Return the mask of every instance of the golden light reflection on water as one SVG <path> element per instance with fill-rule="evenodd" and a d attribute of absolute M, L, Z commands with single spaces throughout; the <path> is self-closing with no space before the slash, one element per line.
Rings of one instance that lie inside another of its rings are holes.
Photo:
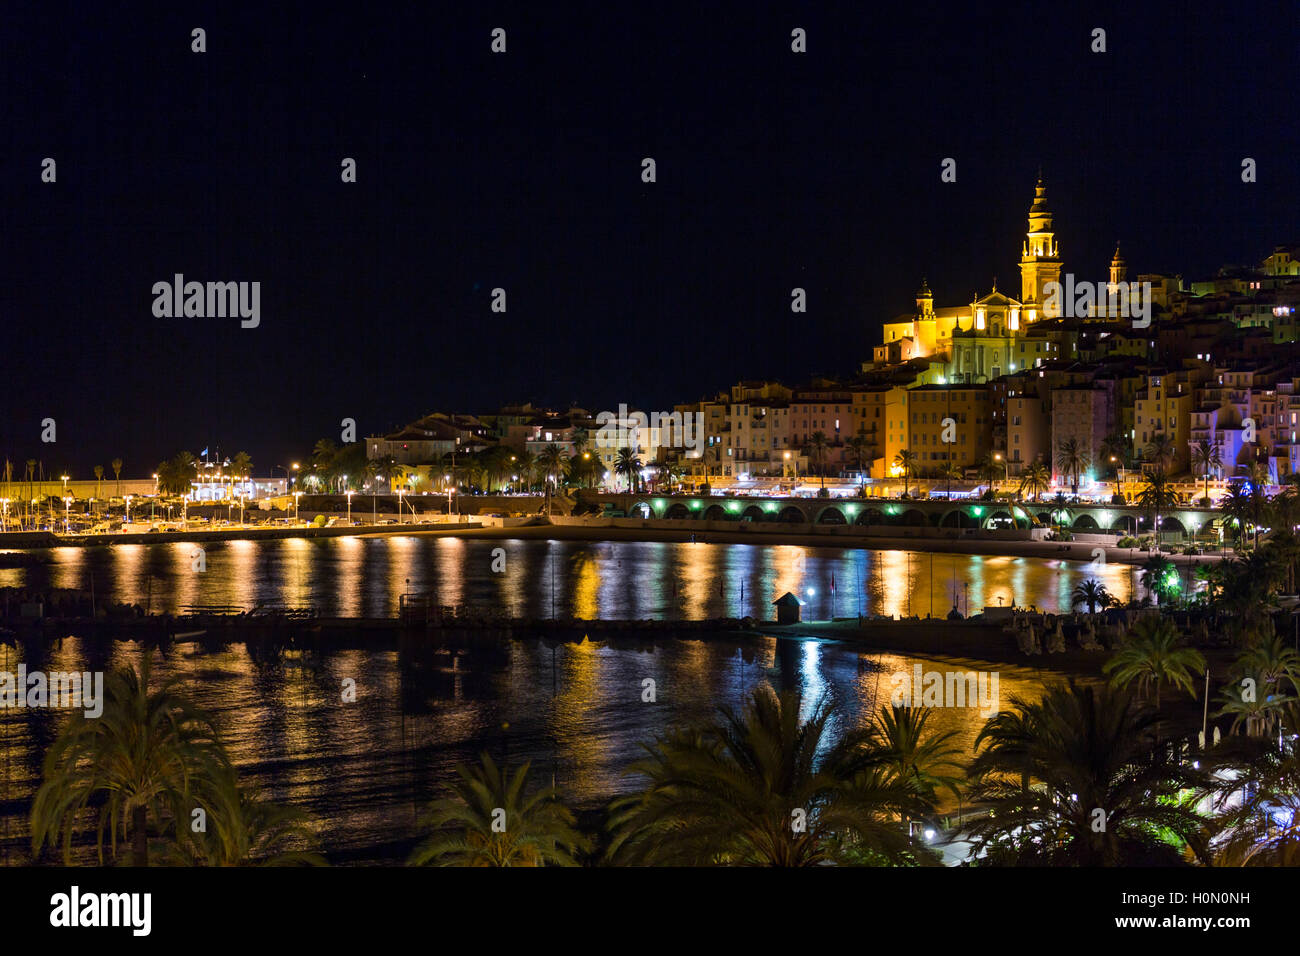
<path fill-rule="evenodd" d="M 576 617 L 586 620 L 594 620 L 600 616 L 599 597 L 602 577 L 599 564 L 594 556 L 584 553 L 577 556 L 573 592 L 573 612 Z"/>
<path fill-rule="evenodd" d="M 215 713 L 243 779 L 274 800 L 309 809 L 322 821 L 329 851 L 383 847 L 401 857 L 403 841 L 415 837 L 416 811 L 482 750 L 532 762 L 542 777 L 554 766 L 561 791 L 575 805 L 591 807 L 637 784 L 622 771 L 666 726 L 716 719 L 718 706 L 741 707 L 760 683 L 801 688 L 807 709 L 823 692 L 839 705 L 832 734 L 864 724 L 892 691 L 892 673 L 922 670 L 977 670 L 991 666 L 876 652 L 830 641 L 693 635 L 689 638 L 659 637 L 649 650 L 603 643 L 562 644 L 554 651 L 538 640 L 492 644 L 490 653 L 439 653 L 437 668 L 414 670 L 392 650 L 339 649 L 312 660 L 289 656 L 255 665 L 242 645 L 209 648 L 186 643 L 153 658 L 156 677 L 178 675 L 197 703 Z M 68 713 L 0 712 L 0 745 L 5 786 L 14 795 L 7 818 L 7 862 L 26 861 L 26 804 L 38 781 L 41 755 Z M 96 645 L 70 637 L 39 654 L 45 669 L 77 670 L 138 663 L 143 649 L 136 642 Z M 930 726 L 955 732 L 966 760 L 985 716 L 972 706 L 933 709 Z M 1031 668 L 999 667 L 999 696 L 1004 707 L 1014 693 L 1036 700 L 1042 687 Z M 0 667 L 15 669 L 21 652 L 5 646 Z M 646 676 L 657 682 L 656 703 L 642 700 Z M 357 699 L 345 703 L 340 694 L 347 679 L 356 681 Z M 412 707 L 400 689 L 409 683 L 426 706 Z M 550 666 L 556 665 L 553 699 Z"/>
<path fill-rule="evenodd" d="M 339 595 L 339 616 L 363 616 L 364 612 L 362 600 L 366 557 L 364 540 L 355 536 L 348 536 L 337 540 L 340 551 L 338 566 L 337 586 Z"/>
<path fill-rule="evenodd" d="M 684 544 L 683 570 L 680 586 L 683 613 L 686 618 L 699 619 L 709 616 L 707 609 L 714 597 L 719 595 L 716 569 L 721 556 L 718 548 L 702 543 Z"/>
<path fill-rule="evenodd" d="M 592 716 L 607 694 L 624 692 L 629 702 L 640 703 L 641 686 L 637 684 L 620 689 L 601 685 L 602 649 L 587 639 L 581 643 L 565 645 L 560 663 L 559 691 L 554 712 L 555 734 L 566 741 L 574 785 L 579 788 L 595 788 L 607 773 L 608 750 L 602 735 L 592 727 Z"/>
<path fill-rule="evenodd" d="M 59 588 L 74 589 L 81 586 L 85 556 L 85 549 L 74 547 L 61 547 L 51 549 L 52 563 L 51 582 L 54 587 Z"/>
<path fill-rule="evenodd" d="M 243 540 L 226 542 L 220 553 L 226 578 L 226 589 L 232 599 L 218 603 L 234 604 L 246 607 L 251 607 L 256 604 L 259 585 L 256 569 L 257 558 L 261 552 L 253 541 Z"/>
<path fill-rule="evenodd" d="M 437 538 L 435 545 L 434 562 L 437 578 L 437 584 L 434 590 L 435 603 L 441 606 L 457 606 L 463 603 L 465 595 L 467 548 L 466 542 L 459 538 Z M 490 562 L 478 571 L 491 574 Z"/>
<path fill-rule="evenodd" d="M 1099 580 L 1122 602 L 1141 589 L 1130 566 L 1051 559 L 812 547 L 643 542 L 480 541 L 403 534 L 390 537 L 218 542 L 207 545 L 205 571 L 194 567 L 198 544 L 176 541 L 88 549 L 52 548 L 35 567 L 0 570 L 0 585 L 94 589 L 97 598 L 173 612 L 192 604 L 315 606 L 322 616 L 393 616 L 403 592 L 429 592 L 440 606 L 467 606 L 522 617 L 574 614 L 582 618 L 693 619 L 752 616 L 763 621 L 773 616 L 771 602 L 789 590 L 803 599 L 805 621 L 872 613 L 896 617 L 947 614 L 955 605 L 963 613 L 976 613 L 986 606 L 1035 606 L 1047 612 L 1070 610 L 1073 589 L 1089 577 Z M 497 548 L 505 552 L 505 569 L 493 570 Z"/>

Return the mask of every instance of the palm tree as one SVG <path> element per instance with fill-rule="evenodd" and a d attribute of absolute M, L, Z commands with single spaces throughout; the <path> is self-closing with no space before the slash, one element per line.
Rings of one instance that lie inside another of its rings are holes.
<path fill-rule="evenodd" d="M 1167 798 L 1186 788 L 1204 788 L 1209 780 L 1204 772 L 1174 760 L 1155 742 L 1156 714 L 1123 691 L 1079 685 L 1072 677 L 1065 686 L 1051 688 L 1037 703 L 1013 696 L 1011 709 L 989 719 L 975 741 L 980 751 L 968 773 L 976 783 L 972 797 L 989 805 L 991 812 L 970 825 L 969 832 L 991 862 L 1027 865 L 1114 865 L 1180 862 L 1176 851 L 1163 841 L 1161 830 L 1186 844 L 1198 858 L 1206 859 L 1207 842 L 1202 819 L 1187 804 Z"/>
<path fill-rule="evenodd" d="M 940 477 L 944 478 L 947 482 L 946 489 L 947 496 L 951 499 L 951 482 L 954 480 L 961 480 L 964 474 L 963 470 L 954 460 L 948 460 L 940 467 L 939 471 Z"/>
<path fill-rule="evenodd" d="M 1265 617 L 1264 625 L 1255 636 L 1257 642 L 1239 656 L 1234 665 L 1233 678 L 1219 695 L 1223 705 L 1215 716 L 1233 716 L 1232 728 L 1234 732 L 1244 723 L 1248 737 L 1267 737 L 1271 735 L 1285 708 L 1297 700 L 1297 696 L 1286 693 L 1286 684 L 1293 691 L 1300 692 L 1300 654 L 1274 633 L 1271 619 Z"/>
<path fill-rule="evenodd" d="M 1110 471 L 1114 472 L 1118 487 L 1119 470 L 1132 467 L 1133 455 L 1133 449 L 1132 444 L 1127 433 L 1121 431 L 1109 434 L 1103 440 L 1100 447 L 1100 452 Z"/>
<path fill-rule="evenodd" d="M 616 799 L 610 806 L 610 859 L 622 863 L 677 865 L 718 864 L 804 866 L 845 859 L 858 852 L 895 863 L 904 860 L 913 849 L 898 819 L 915 807 L 915 789 L 885 779 L 884 771 L 861 760 L 862 735 L 851 735 L 818 761 L 833 708 L 824 698 L 801 720 L 801 697 L 792 691 L 778 696 L 768 684 L 759 686 L 742 714 L 723 708 L 721 720 L 699 729 L 675 729 L 660 737 L 630 769 L 648 779 L 642 792 Z"/>
<path fill-rule="evenodd" d="M 1005 464 L 994 457 L 994 454 L 990 452 L 981 458 L 977 465 L 980 481 L 987 483 L 989 491 L 993 491 L 993 485 L 1000 475 L 1005 473 Z"/>
<path fill-rule="evenodd" d="M 824 490 L 824 464 L 828 443 L 827 437 L 823 431 L 815 431 L 811 436 L 809 442 L 809 456 L 813 465 L 817 466 L 821 481 L 821 486 Z"/>
<path fill-rule="evenodd" d="M 865 486 L 866 463 L 869 457 L 870 442 L 864 430 L 860 428 L 858 433 L 846 440 L 846 445 L 850 456 L 860 476 L 859 485 L 860 489 Z"/>
<path fill-rule="evenodd" d="M 188 833 L 191 812 L 195 805 L 212 799 L 212 792 L 232 771 L 212 719 L 179 692 L 177 678 L 167 679 L 154 689 L 150 688 L 151 659 L 146 655 L 139 671 L 129 667 L 110 672 L 105 682 L 102 715 L 93 719 L 78 711 L 45 754 L 42 782 L 33 801 L 31 820 L 33 853 L 61 842 L 65 863 L 70 862 L 73 836 L 82 827 L 84 809 L 97 807 L 96 842 L 102 864 L 106 830 L 112 854 L 116 855 L 119 836 L 130 839 L 132 865 L 148 866 L 150 825 L 160 832 L 170 824 L 179 823 L 178 832 Z"/>
<path fill-rule="evenodd" d="M 1086 451 L 1077 438 L 1070 438 L 1061 441 L 1058 445 L 1058 461 L 1061 472 L 1070 480 L 1073 495 L 1077 498 L 1081 473 L 1089 467 L 1090 460 Z"/>
<path fill-rule="evenodd" d="M 1194 648 L 1179 645 L 1181 637 L 1176 627 L 1162 615 L 1144 617 L 1134 626 L 1124 646 L 1103 664 L 1103 672 L 1111 674 L 1111 686 L 1123 689 L 1136 680 L 1140 691 L 1144 693 L 1153 686 L 1155 691 L 1155 709 L 1159 711 L 1161 685 L 1165 682 L 1185 690 L 1195 698 L 1196 682 L 1191 674 L 1195 672 L 1203 674 L 1206 668 L 1205 658 Z"/>
<path fill-rule="evenodd" d="M 1158 554 L 1151 554 L 1143 564 L 1140 574 L 1141 583 L 1145 586 L 1149 594 L 1155 595 L 1163 602 L 1171 601 L 1178 594 L 1180 581 L 1176 565 L 1168 559 Z"/>
<path fill-rule="evenodd" d="M 1089 614 L 1095 614 L 1098 606 L 1105 607 L 1109 605 L 1111 598 L 1110 594 L 1102 583 L 1094 579 L 1087 579 L 1077 586 L 1072 594 L 1071 607 L 1076 607 L 1081 604 L 1087 604 Z"/>
<path fill-rule="evenodd" d="M 121 498 L 121 487 L 120 474 L 124 463 L 121 458 L 114 458 L 110 464 L 114 472 L 117 488 L 117 496 Z"/>
<path fill-rule="evenodd" d="M 1241 755 L 1234 754 L 1224 762 L 1224 768 L 1233 772 L 1224 774 L 1215 805 L 1220 814 L 1216 820 L 1217 850 L 1214 863 L 1220 866 L 1300 866 L 1300 755 L 1257 746 L 1246 748 Z"/>
<path fill-rule="evenodd" d="M 325 484 L 331 483 L 335 472 L 335 463 L 340 451 L 332 439 L 322 438 L 315 443 L 311 456 L 313 469 Z"/>
<path fill-rule="evenodd" d="M 573 432 L 571 443 L 574 458 L 580 458 L 587 449 L 590 439 L 587 429 L 580 427 L 576 427 Z"/>
<path fill-rule="evenodd" d="M 1286 706 L 1294 702 L 1295 698 L 1279 693 L 1269 693 L 1262 674 L 1243 669 L 1221 691 L 1219 697 L 1222 706 L 1215 712 L 1215 718 L 1229 716 L 1233 718 L 1231 729 L 1234 733 L 1244 725 L 1246 736 L 1254 738 L 1271 738 Z"/>
<path fill-rule="evenodd" d="M 1237 542 L 1239 546 L 1242 537 L 1245 532 L 1250 515 L 1253 509 L 1252 496 L 1246 492 L 1243 482 L 1231 482 L 1228 486 L 1227 490 L 1219 502 L 1219 507 L 1227 520 L 1235 524 L 1237 531 Z"/>
<path fill-rule="evenodd" d="M 1142 507 L 1152 518 L 1156 553 L 1160 550 L 1160 533 L 1161 515 L 1176 505 L 1176 494 L 1163 470 L 1157 470 L 1147 476 L 1147 482 L 1137 499 L 1137 504 Z"/>
<path fill-rule="evenodd" d="M 1035 461 L 1026 468 L 1022 475 L 1017 494 L 1023 499 L 1030 497 L 1036 500 L 1049 489 L 1051 477 L 1050 472 L 1046 465 L 1040 461 Z"/>
<path fill-rule="evenodd" d="M 231 466 L 232 472 L 235 476 L 246 478 L 251 476 L 252 466 L 253 465 L 251 457 L 247 452 L 240 451 L 233 457 Z"/>
<path fill-rule="evenodd" d="M 558 479 L 563 473 L 568 457 L 555 443 L 547 445 L 538 457 L 538 465 L 542 472 L 544 484 L 546 512 L 549 516 L 551 512 L 551 492 L 552 482 Z"/>
<path fill-rule="evenodd" d="M 1211 471 L 1216 471 L 1222 467 L 1222 461 L 1221 454 L 1218 447 L 1205 439 L 1200 439 L 1192 448 L 1193 466 L 1200 471 L 1204 480 L 1204 498 L 1208 505 L 1208 482 Z"/>
<path fill-rule="evenodd" d="M 1176 455 L 1177 451 L 1174 440 L 1166 433 L 1161 432 L 1153 435 L 1151 441 L 1145 446 L 1145 452 L 1148 459 L 1155 463 L 1158 471 L 1164 472 L 1168 463 L 1172 462 Z"/>
<path fill-rule="evenodd" d="M 1247 479 L 1251 485 L 1250 495 L 1252 519 L 1255 546 L 1258 547 L 1259 536 L 1259 529 L 1262 523 L 1262 513 L 1267 502 L 1267 489 L 1270 479 L 1269 473 L 1263 464 L 1258 461 L 1254 461 L 1247 467 Z"/>
<path fill-rule="evenodd" d="M 324 856 L 319 852 L 320 838 L 310 815 L 301 809 L 264 800 L 240 785 L 233 773 L 220 780 L 207 802 L 207 826 L 204 832 L 189 834 L 187 839 L 165 843 L 161 856 L 164 865 L 257 866 L 327 865 Z M 184 829 L 189 830 L 188 820 L 179 821 Z"/>
<path fill-rule="evenodd" d="M 881 706 L 870 728 L 859 744 L 852 746 L 844 764 L 855 770 L 882 770 L 884 781 L 904 787 L 912 794 L 912 817 L 921 816 L 935 811 L 939 790 L 946 790 L 954 796 L 960 796 L 960 773 L 963 765 L 955 759 L 963 752 L 953 744 L 958 732 L 930 730 L 927 725 L 933 709 L 913 706 Z"/>
<path fill-rule="evenodd" d="M 96 465 L 93 469 L 96 480 L 96 498 L 100 498 L 101 484 L 105 470 L 103 465 Z"/>
<path fill-rule="evenodd" d="M 532 491 L 534 475 L 537 469 L 536 457 L 531 453 L 525 450 L 517 454 L 515 464 L 516 472 L 519 476 L 521 490 L 528 492 Z"/>
<path fill-rule="evenodd" d="M 917 458 L 916 453 L 906 448 L 899 451 L 893 460 L 893 464 L 901 469 L 903 474 L 905 484 L 904 493 L 904 497 L 908 497 L 910 484 L 910 478 L 914 471 Z"/>
<path fill-rule="evenodd" d="M 620 449 L 616 457 L 614 470 L 616 475 L 624 476 L 628 482 L 629 492 L 636 493 L 639 483 L 640 471 L 644 467 L 642 461 L 631 448 L 625 447 Z"/>
<path fill-rule="evenodd" d="M 408 865 L 504 867 L 577 866 L 579 855 L 590 849 L 587 839 L 575 829 L 573 813 L 558 800 L 554 788 L 546 787 L 528 792 L 530 764 L 526 762 L 513 772 L 496 766 L 488 754 L 481 754 L 478 766 L 456 768 L 460 780 L 448 786 L 449 794 L 430 803 L 423 824 L 434 831 L 410 856 Z"/>

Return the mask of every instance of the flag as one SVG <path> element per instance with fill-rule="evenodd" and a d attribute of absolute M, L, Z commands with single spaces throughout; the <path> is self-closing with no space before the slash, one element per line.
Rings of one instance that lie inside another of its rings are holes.
<path fill-rule="evenodd" d="M 201 453 L 205 458 L 208 454 L 209 450 L 206 446 Z"/>
<path fill-rule="evenodd" d="M 835 578 L 832 570 L 831 577 L 831 590 L 834 594 L 836 585 L 835 584 Z"/>

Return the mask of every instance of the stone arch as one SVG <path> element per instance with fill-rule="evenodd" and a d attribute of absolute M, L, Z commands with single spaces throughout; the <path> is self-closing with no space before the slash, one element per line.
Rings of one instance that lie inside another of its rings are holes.
<path fill-rule="evenodd" d="M 705 511 L 703 515 L 704 520 L 727 520 L 727 514 L 722 505 L 716 503 L 709 506 Z"/>
<path fill-rule="evenodd" d="M 909 508 L 901 514 L 900 523 L 903 525 L 913 527 L 923 527 L 929 524 L 926 514 L 921 510 L 913 508 Z"/>
<path fill-rule="evenodd" d="M 691 517 L 690 509 L 685 503 L 678 501 L 671 504 L 666 510 L 665 517 L 672 519 L 687 519 Z"/>
<path fill-rule="evenodd" d="M 979 521 L 970 515 L 965 508 L 955 508 L 943 514 L 939 522 L 939 527 L 964 528 L 975 528 L 979 526 Z"/>
<path fill-rule="evenodd" d="M 1010 521 L 1014 527 L 1016 521 L 1015 517 L 1008 511 L 999 509 L 990 514 L 982 523 L 982 527 L 987 529 L 995 527 L 995 522 Z"/>
<path fill-rule="evenodd" d="M 801 509 L 793 505 L 786 505 L 780 512 L 778 516 L 778 521 L 785 523 L 802 523 L 807 520 Z"/>
<path fill-rule="evenodd" d="M 823 524 L 844 525 L 848 523 L 843 513 L 838 506 L 825 506 L 817 513 L 816 523 Z"/>
<path fill-rule="evenodd" d="M 1130 535 L 1136 534 L 1138 530 L 1136 516 L 1131 514 L 1121 514 L 1116 517 L 1111 526 L 1110 530 Z"/>
<path fill-rule="evenodd" d="M 1172 515 L 1162 515 L 1161 518 L 1160 528 L 1162 533 L 1168 533 L 1174 531 L 1184 534 L 1187 533 L 1185 524 L 1178 516 Z"/>
<path fill-rule="evenodd" d="M 743 519 L 748 519 L 752 521 L 757 522 L 766 520 L 766 514 L 760 506 L 756 505 L 750 505 L 743 510 L 741 517 Z"/>
<path fill-rule="evenodd" d="M 864 508 L 855 519 L 854 526 L 865 526 L 885 524 L 885 516 L 879 509 L 873 508 Z"/>
<path fill-rule="evenodd" d="M 654 514 L 652 506 L 648 502 L 642 501 L 637 501 L 631 505 L 627 512 L 628 517 L 649 518 L 653 518 Z"/>
<path fill-rule="evenodd" d="M 1073 521 L 1072 528 L 1075 530 L 1088 532 L 1100 530 L 1100 526 L 1094 517 L 1088 514 L 1081 514 Z"/>

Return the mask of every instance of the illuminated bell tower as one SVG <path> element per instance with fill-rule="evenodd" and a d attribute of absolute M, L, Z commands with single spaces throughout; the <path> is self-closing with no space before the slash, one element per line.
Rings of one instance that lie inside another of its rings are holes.
<path fill-rule="evenodd" d="M 1048 282 L 1059 282 L 1061 270 L 1058 245 L 1054 240 L 1052 217 L 1047 207 L 1041 170 L 1035 189 L 1036 196 L 1029 212 L 1027 239 L 1024 244 L 1020 266 L 1022 277 L 1022 289 L 1021 300 L 1026 309 L 1035 311 L 1042 318 L 1042 304 L 1046 297 L 1043 290 Z"/>
<path fill-rule="evenodd" d="M 933 294 L 928 286 L 928 282 L 923 278 L 922 284 L 916 294 L 916 313 L 918 318 L 923 319 L 931 319 L 934 317 L 933 312 Z"/>
<path fill-rule="evenodd" d="M 1118 240 L 1116 247 L 1109 269 L 1109 282 L 1112 287 L 1126 280 L 1127 270 L 1126 261 L 1120 252 Z"/>

